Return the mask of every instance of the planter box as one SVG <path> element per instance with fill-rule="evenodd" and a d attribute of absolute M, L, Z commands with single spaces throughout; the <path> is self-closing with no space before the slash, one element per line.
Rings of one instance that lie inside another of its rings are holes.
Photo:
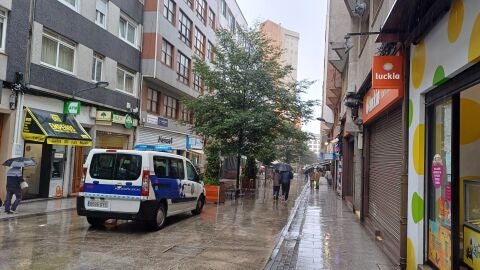
<path fill-rule="evenodd" d="M 208 202 L 219 203 L 224 203 L 225 201 L 225 187 L 223 183 L 221 183 L 220 186 L 205 185 L 205 190 L 206 194 L 205 194 L 207 203 Z"/>

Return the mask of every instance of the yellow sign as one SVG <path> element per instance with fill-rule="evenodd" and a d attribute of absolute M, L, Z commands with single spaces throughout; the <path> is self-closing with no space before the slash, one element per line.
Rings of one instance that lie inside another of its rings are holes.
<path fill-rule="evenodd" d="M 469 266 L 474 269 L 480 269 L 480 249 L 479 245 L 480 241 L 480 233 L 464 225 L 464 235 L 463 239 L 464 243 L 463 244 L 464 250 L 463 261 Z"/>
<path fill-rule="evenodd" d="M 45 135 L 32 133 L 24 132 L 23 133 L 23 138 L 26 140 L 38 142 L 44 142 L 46 137 Z"/>
<path fill-rule="evenodd" d="M 47 144 L 61 145 L 80 146 L 93 146 L 92 141 L 82 140 L 65 139 L 57 138 L 47 138 Z"/>

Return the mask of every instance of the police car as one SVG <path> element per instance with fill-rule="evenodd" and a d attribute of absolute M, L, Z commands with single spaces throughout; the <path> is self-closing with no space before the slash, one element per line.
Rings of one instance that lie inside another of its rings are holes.
<path fill-rule="evenodd" d="M 187 158 L 167 152 L 172 148 L 157 146 L 141 145 L 132 150 L 91 149 L 83 168 L 83 173 L 77 205 L 77 213 L 81 216 L 86 216 L 88 222 L 93 226 L 100 226 L 108 219 L 139 220 L 148 222 L 155 230 L 163 227 L 166 217 L 190 211 L 195 215 L 200 214 L 205 203 L 205 194 L 204 187 L 195 168 Z"/>

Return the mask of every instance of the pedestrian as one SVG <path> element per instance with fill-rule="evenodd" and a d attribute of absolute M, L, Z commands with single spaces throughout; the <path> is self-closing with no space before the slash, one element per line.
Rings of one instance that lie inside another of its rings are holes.
<path fill-rule="evenodd" d="M 331 187 L 333 178 L 331 172 L 329 168 L 327 168 L 325 173 L 325 177 L 328 183 L 328 185 L 330 185 Z"/>
<path fill-rule="evenodd" d="M 282 190 L 282 196 L 285 201 L 287 201 L 288 200 L 289 192 L 291 181 L 292 178 L 293 180 L 293 175 L 292 171 L 282 171 L 280 174 L 280 179 Z"/>
<path fill-rule="evenodd" d="M 275 170 L 273 174 L 273 200 L 278 200 L 280 188 L 280 172 L 277 170 Z"/>
<path fill-rule="evenodd" d="M 309 174 L 308 169 L 305 169 L 304 172 L 304 181 L 307 182 L 308 182 L 309 176 Z"/>
<path fill-rule="evenodd" d="M 318 167 L 317 169 L 316 167 L 311 176 L 311 185 L 310 185 L 312 189 L 315 188 L 315 189 L 319 189 L 319 187 L 320 173 Z"/>
<path fill-rule="evenodd" d="M 15 213 L 18 206 L 22 198 L 21 188 L 21 184 L 24 180 L 22 176 L 21 168 L 17 167 L 11 167 L 7 172 L 7 179 L 6 190 L 7 192 L 5 204 L 5 211 L 7 214 L 11 214 Z M 14 194 L 15 196 L 15 200 L 12 205 L 11 201 Z"/>

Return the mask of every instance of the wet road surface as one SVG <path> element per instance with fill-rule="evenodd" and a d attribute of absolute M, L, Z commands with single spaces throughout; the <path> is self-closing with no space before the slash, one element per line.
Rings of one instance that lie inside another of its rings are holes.
<path fill-rule="evenodd" d="M 202 214 L 198 216 L 184 214 L 167 219 L 167 227 L 157 232 L 150 231 L 142 223 L 120 221 L 115 225 L 111 225 L 98 229 L 91 228 L 84 217 L 77 216 L 75 211 L 64 211 L 38 216 L 12 219 L 0 221 L 0 269 L 217 269 L 262 269 L 270 255 L 279 235 L 287 220 L 303 185 L 302 181 L 295 180 L 292 184 L 289 203 L 273 203 L 270 185 L 235 201 L 229 200 L 224 204 L 217 205 L 211 204 L 206 205 Z"/>

